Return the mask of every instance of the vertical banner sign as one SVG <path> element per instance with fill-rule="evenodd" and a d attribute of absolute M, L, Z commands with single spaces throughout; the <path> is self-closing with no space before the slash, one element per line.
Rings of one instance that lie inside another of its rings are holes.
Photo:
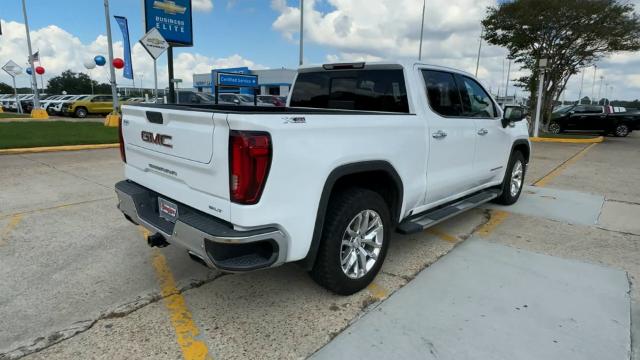
<path fill-rule="evenodd" d="M 129 79 L 134 79 L 132 63 L 131 50 L 129 34 L 128 26 L 128 22 L 126 18 L 121 16 L 114 16 L 118 24 L 123 35 L 124 48 L 125 66 L 123 70 L 123 77 Z"/>
<path fill-rule="evenodd" d="M 193 45 L 192 12 L 192 7 L 191 0 L 144 0 L 145 12 L 145 32 L 155 28 L 159 31 L 164 39 L 173 46 L 184 46 L 189 47 Z"/>

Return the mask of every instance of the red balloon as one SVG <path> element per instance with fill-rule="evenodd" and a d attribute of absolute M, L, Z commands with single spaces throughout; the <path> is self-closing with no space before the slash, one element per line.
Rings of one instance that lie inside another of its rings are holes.
<path fill-rule="evenodd" d="M 43 75 L 45 72 L 45 68 L 41 66 L 37 66 L 35 69 L 36 73 L 39 75 Z"/>
<path fill-rule="evenodd" d="M 125 63 L 123 59 L 119 58 L 115 58 L 113 61 L 113 66 L 117 69 L 122 69 L 125 65 Z"/>

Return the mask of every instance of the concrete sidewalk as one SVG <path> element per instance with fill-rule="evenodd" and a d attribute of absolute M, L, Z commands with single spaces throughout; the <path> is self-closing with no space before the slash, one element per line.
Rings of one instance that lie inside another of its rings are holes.
<path fill-rule="evenodd" d="M 417 277 L 385 302 L 365 315 L 313 356 L 317 359 L 335 359 L 339 358 L 360 359 L 562 359 L 628 359 L 630 352 L 630 311 L 629 284 L 625 272 L 600 266 L 533 253 L 477 239 L 470 239 Z"/>

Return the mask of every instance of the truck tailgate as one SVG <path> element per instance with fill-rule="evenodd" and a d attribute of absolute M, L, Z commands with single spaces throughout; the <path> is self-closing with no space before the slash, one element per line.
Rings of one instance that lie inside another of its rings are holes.
<path fill-rule="evenodd" d="M 191 111 L 163 108 L 148 108 L 140 106 L 124 106 L 122 124 L 127 164 L 125 168 L 127 178 L 170 199 L 175 199 L 187 205 L 227 220 L 229 211 L 228 139 L 229 132 L 226 114 L 200 111 Z"/>

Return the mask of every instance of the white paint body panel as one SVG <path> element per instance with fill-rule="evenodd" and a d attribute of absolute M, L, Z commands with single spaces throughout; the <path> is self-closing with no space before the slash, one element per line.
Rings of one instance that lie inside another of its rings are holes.
<path fill-rule="evenodd" d="M 288 238 L 287 262 L 303 259 L 310 248 L 323 187 L 330 173 L 342 165 L 370 161 L 385 161 L 392 165 L 402 180 L 404 193 L 400 219 L 484 188 L 501 183 L 504 169 L 486 175 L 486 168 L 495 164 L 506 168 L 512 144 L 518 139 L 528 139 L 525 123 L 503 129 L 499 119 L 492 119 L 493 123 L 481 125 L 491 128 L 492 136 L 479 140 L 475 120 L 455 122 L 437 117 L 428 106 L 423 79 L 418 67 L 458 72 L 454 70 L 419 64 L 400 64 L 404 66 L 406 86 L 411 114 L 371 113 L 308 114 L 266 113 L 226 113 L 123 106 L 123 120 L 129 120 L 129 125 L 124 128 L 127 158 L 125 174 L 128 179 L 170 198 L 232 223 L 236 229 L 244 230 L 273 226 L 282 230 Z M 272 164 L 261 199 L 256 205 L 238 205 L 230 201 L 229 190 L 228 138 L 230 130 L 265 131 L 271 135 L 273 147 Z M 141 130 L 172 135 L 174 148 L 160 151 L 138 143 Z M 145 123 L 144 114 L 146 110 L 162 112 L 174 127 Z M 450 135 L 438 143 L 431 136 L 432 131 L 447 127 Z M 149 168 L 149 163 L 176 172 L 175 176 Z M 305 124 L 285 121 L 290 116 L 305 117 Z M 311 67 L 300 71 L 312 71 Z"/>

